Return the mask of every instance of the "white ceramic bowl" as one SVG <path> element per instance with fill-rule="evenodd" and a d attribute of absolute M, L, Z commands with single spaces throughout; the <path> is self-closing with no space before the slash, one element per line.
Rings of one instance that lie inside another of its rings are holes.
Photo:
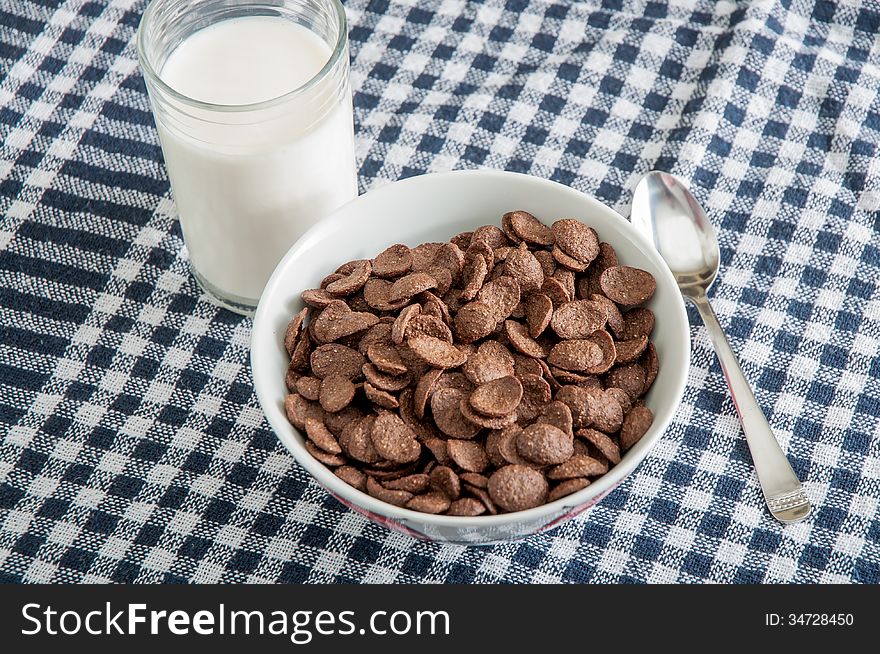
<path fill-rule="evenodd" d="M 688 373 L 690 350 L 689 328 L 683 302 L 672 275 L 658 254 L 624 218 L 596 200 L 561 184 L 521 174 L 481 170 L 426 175 L 399 181 L 360 196 L 317 224 L 298 240 L 277 267 L 264 290 L 254 319 L 251 352 L 255 389 L 263 410 L 275 433 L 299 463 L 341 502 L 379 523 L 420 538 L 465 543 L 491 543 L 532 534 L 556 525 L 595 504 L 625 479 L 648 454 L 670 422 L 680 402 Z M 289 359 L 282 344 L 289 319 L 302 308 L 301 291 L 317 287 L 323 277 L 348 260 L 373 257 L 392 243 L 401 242 L 413 246 L 429 241 L 445 241 L 456 234 L 486 224 L 499 224 L 503 212 L 525 209 L 547 223 L 562 217 L 579 218 L 595 228 L 602 239 L 615 247 L 622 264 L 639 267 L 654 274 L 658 286 L 650 307 L 656 313 L 656 326 L 652 336 L 660 361 L 660 372 L 645 401 L 656 417 L 649 431 L 610 471 L 583 490 L 543 506 L 524 511 L 493 516 L 459 517 L 430 515 L 401 508 L 376 500 L 343 482 L 305 451 L 303 435 L 287 421 L 284 408 L 286 394 L 285 375 Z"/>

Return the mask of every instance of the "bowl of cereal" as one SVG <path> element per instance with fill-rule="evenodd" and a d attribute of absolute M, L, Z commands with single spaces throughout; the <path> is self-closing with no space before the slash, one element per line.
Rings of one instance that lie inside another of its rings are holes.
<path fill-rule="evenodd" d="M 689 368 L 690 344 L 687 316 L 675 280 L 658 254 L 624 218 L 598 201 L 561 184 L 521 174 L 482 170 L 424 175 L 388 184 L 357 198 L 311 228 L 280 261 L 262 295 L 253 323 L 251 358 L 256 393 L 269 424 L 298 463 L 343 504 L 375 521 L 418 538 L 483 545 L 523 537 L 553 527 L 599 502 L 638 466 L 660 439 L 680 404 Z"/>

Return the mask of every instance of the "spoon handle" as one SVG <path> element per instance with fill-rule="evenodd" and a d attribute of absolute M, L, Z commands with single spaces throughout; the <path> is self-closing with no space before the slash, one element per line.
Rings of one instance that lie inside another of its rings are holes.
<path fill-rule="evenodd" d="M 780 521 L 786 523 L 797 522 L 806 518 L 811 513 L 811 506 L 800 483 L 778 443 L 764 414 L 758 403 L 711 305 L 705 293 L 690 298 L 698 310 L 709 332 L 742 425 L 767 505 L 772 515 Z"/>

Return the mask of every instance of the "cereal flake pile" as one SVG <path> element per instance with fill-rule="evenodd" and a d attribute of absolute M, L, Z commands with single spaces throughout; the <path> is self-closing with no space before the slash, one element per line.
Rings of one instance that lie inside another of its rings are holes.
<path fill-rule="evenodd" d="M 549 227 L 524 210 L 504 214 L 500 227 L 489 225 L 456 236 L 447 243 L 425 243 L 414 248 L 394 244 L 372 259 L 347 262 L 302 296 L 306 307 L 291 320 L 284 342 L 290 356 L 285 407 L 289 421 L 306 435 L 305 449 L 348 484 L 380 500 L 425 513 L 470 516 L 527 510 L 581 490 L 607 471 L 648 431 L 654 416 L 641 399 L 655 380 L 660 365 L 651 338 L 655 315 L 644 305 L 652 298 L 657 284 L 647 271 L 620 265 L 613 247 L 600 241 L 596 231 L 576 219 L 559 219 Z"/>

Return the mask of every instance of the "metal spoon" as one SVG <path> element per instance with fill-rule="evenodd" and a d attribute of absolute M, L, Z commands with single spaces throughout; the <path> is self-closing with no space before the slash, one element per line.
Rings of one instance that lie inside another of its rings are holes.
<path fill-rule="evenodd" d="M 651 240 L 671 270 L 684 297 L 696 306 L 709 332 L 742 425 L 767 505 L 772 515 L 784 524 L 804 520 L 811 512 L 811 505 L 772 431 L 745 377 L 707 297 L 707 291 L 719 272 L 720 256 L 716 235 L 703 210 L 683 183 L 669 173 L 653 171 L 644 176 L 636 188 L 632 204 L 631 217 L 632 224 Z"/>

